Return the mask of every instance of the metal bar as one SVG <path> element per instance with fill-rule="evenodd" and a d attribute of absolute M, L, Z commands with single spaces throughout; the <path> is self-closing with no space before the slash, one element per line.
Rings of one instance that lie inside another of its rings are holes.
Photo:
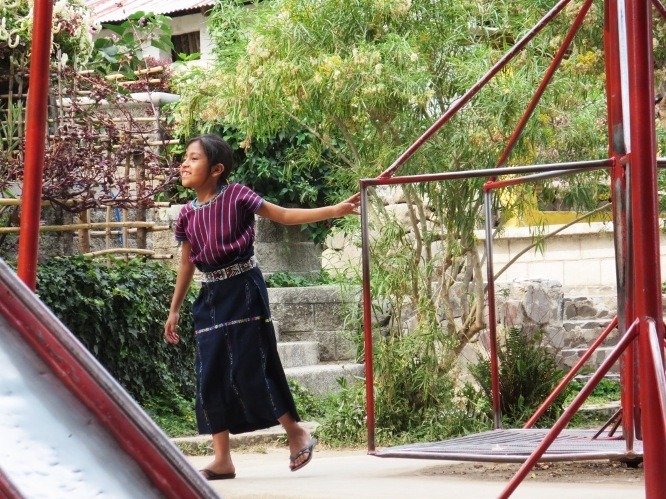
<path fill-rule="evenodd" d="M 490 351 L 491 379 L 491 385 L 494 429 L 502 429 L 501 414 L 501 404 L 499 380 L 499 368 L 497 346 L 497 332 L 496 309 L 494 280 L 492 236 L 492 193 L 485 190 L 484 195 L 485 221 L 486 241 L 485 240 L 486 252 L 487 280 L 488 312 L 488 320 Z"/>
<path fill-rule="evenodd" d="M 660 388 L 658 379 L 654 377 L 653 364 L 657 359 L 652 358 L 647 321 L 655 321 L 663 315 L 660 275 L 657 185 L 655 112 L 654 99 L 654 76 L 652 10 L 650 0 L 626 0 L 627 49 L 628 59 L 627 74 L 630 115 L 629 120 L 630 127 L 629 166 L 631 173 L 631 203 L 633 210 L 632 224 L 634 233 L 632 238 L 634 286 L 633 290 L 636 316 L 641 318 L 642 333 L 638 339 L 639 394 L 641 409 L 641 429 L 643 440 L 645 485 L 646 497 L 666 499 L 666 489 L 663 485 L 663 473 L 666 468 L 666 432 L 662 408 L 657 399 Z M 659 343 L 663 342 L 664 330 L 661 324 L 657 328 Z M 663 352 L 659 354 L 663 365 Z"/>
<path fill-rule="evenodd" d="M 649 319 L 648 321 L 649 335 L 649 341 L 651 349 L 651 356 L 654 374 L 653 374 L 656 380 L 658 401 L 661 407 L 662 417 L 665 427 L 666 425 L 666 374 L 664 370 L 663 353 L 663 347 L 660 341 L 655 321 Z"/>
<path fill-rule="evenodd" d="M 439 460 L 444 460 L 476 462 L 511 463 L 525 463 L 525 455 L 512 454 L 496 455 L 465 453 L 449 453 L 443 458 L 441 454 L 422 452 L 383 451 L 375 457 L 390 458 L 405 458 Z M 627 456 L 624 452 L 620 451 L 597 451 L 599 452 L 546 454 L 538 461 L 555 462 L 581 461 L 602 460 L 617 460 Z M 632 458 L 637 456 L 631 455 Z"/>
<path fill-rule="evenodd" d="M 630 291 L 632 287 L 630 268 L 631 264 L 631 252 L 628 244 L 630 229 L 630 209 L 627 205 L 627 186 L 630 181 L 623 161 L 617 161 L 615 167 L 611 169 L 611 191 L 613 206 L 613 217 L 617 298 L 618 328 L 620 336 L 624 335 L 628 327 L 629 318 L 635 316 L 633 312 L 633 302 Z M 617 0 L 604 0 L 604 40 L 607 112 L 609 155 L 618 159 L 622 158 L 626 152 L 623 126 L 622 87 L 619 28 Z M 622 390 L 622 404 L 623 416 L 621 421 L 623 428 L 622 432 L 627 452 L 633 451 L 635 435 L 634 403 L 635 405 L 634 386 L 635 380 L 633 359 L 635 350 L 632 342 L 620 360 L 620 379 Z"/>
<path fill-rule="evenodd" d="M 616 315 L 611 322 L 587 350 L 583 355 L 569 371 L 554 390 L 525 424 L 523 428 L 531 428 L 545 412 L 555 400 L 561 392 L 575 376 L 584 364 L 591 356 L 618 324 L 618 318 Z"/>
<path fill-rule="evenodd" d="M 555 56 L 551 62 L 544 76 L 516 127 L 505 148 L 495 166 L 500 167 L 504 165 L 521 135 L 528 121 L 532 115 L 542 96 L 546 88 L 550 83 L 555 73 L 559 67 L 574 37 L 580 28 L 591 5 L 594 0 L 587 0 L 576 17 Z"/>
<path fill-rule="evenodd" d="M 373 353 L 372 336 L 372 314 L 370 280 L 370 253 L 369 248 L 370 242 L 368 222 L 368 206 L 367 183 L 360 181 L 361 203 L 362 254 L 362 278 L 364 345 L 365 353 L 366 401 L 368 445 L 368 453 L 374 453 L 375 449 L 375 426 L 374 393 Z"/>
<path fill-rule="evenodd" d="M 444 114 L 418 139 L 404 152 L 397 159 L 392 165 L 379 175 L 380 178 L 391 177 L 400 166 L 450 119 L 460 109 L 503 68 L 565 7 L 572 0 L 561 0 L 520 40 L 473 86 L 462 96 L 452 104 Z"/>
<path fill-rule="evenodd" d="M 487 177 L 506 175 L 513 175 L 522 173 L 545 172 L 549 172 L 555 170 L 569 170 L 586 169 L 593 170 L 606 167 L 609 168 L 614 166 L 615 162 L 613 159 L 604 159 L 602 160 L 594 160 L 524 166 L 459 171 L 430 174 L 408 175 L 397 177 L 381 177 L 362 179 L 361 182 L 368 186 L 379 185 L 391 185 L 422 182 Z"/>
<path fill-rule="evenodd" d="M 621 416 L 622 412 L 622 407 L 615 412 L 599 430 L 593 437 L 593 439 L 597 439 L 609 425 L 611 425 L 617 418 Z M 613 433 L 619 424 L 619 420 L 611 430 L 611 434 Z"/>
<path fill-rule="evenodd" d="M 52 26 L 53 0 L 35 0 L 34 6 L 28 98 L 23 189 L 20 225 L 24 228 L 19 237 L 19 244 L 17 273 L 26 285 L 34 291 L 36 287 L 36 279 L 41 209 L 42 182 L 45 153 L 45 140 L 48 112 L 47 108 L 49 87 L 49 76 Z"/>
<path fill-rule="evenodd" d="M 583 169 L 560 171 L 556 171 L 548 173 L 541 173 L 523 176 L 523 177 L 501 180 L 489 181 L 484 185 L 484 189 L 493 189 L 522 184 L 534 181 L 565 176 L 600 169 L 606 167 L 601 167 L 593 169 Z"/>
<path fill-rule="evenodd" d="M 545 452 L 555 439 L 566 426 L 580 407 L 610 368 L 618 359 L 628 344 L 632 342 L 638 334 L 638 330 L 637 323 L 634 323 L 625 336 L 621 339 L 608 357 L 603 361 L 601 365 L 553 426 L 536 449 L 524 463 L 508 484 L 499 497 L 502 498 L 508 498 L 527 475 L 532 468 Z"/>

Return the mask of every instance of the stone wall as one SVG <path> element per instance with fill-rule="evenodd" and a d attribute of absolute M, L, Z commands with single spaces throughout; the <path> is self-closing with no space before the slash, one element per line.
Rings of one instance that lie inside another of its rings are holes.
<path fill-rule="evenodd" d="M 344 323 L 344 303 L 338 286 L 317 286 L 313 287 L 289 288 L 269 288 L 269 298 L 271 305 L 272 316 L 279 332 L 279 341 L 317 341 L 319 345 L 319 357 L 322 362 L 353 360 L 356 355 L 356 348 L 351 336 L 350 326 Z"/>

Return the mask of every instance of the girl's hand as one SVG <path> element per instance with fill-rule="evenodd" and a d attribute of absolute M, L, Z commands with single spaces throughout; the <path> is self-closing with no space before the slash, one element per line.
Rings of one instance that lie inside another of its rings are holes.
<path fill-rule="evenodd" d="M 170 312 L 169 316 L 165 324 L 164 331 L 164 337 L 166 341 L 172 344 L 177 344 L 179 341 L 179 336 L 177 330 L 179 319 L 179 312 Z"/>
<path fill-rule="evenodd" d="M 360 205 L 360 193 L 356 193 L 344 201 L 335 205 L 336 211 L 336 216 L 341 217 L 354 214 L 357 215 L 361 215 L 358 209 Z"/>

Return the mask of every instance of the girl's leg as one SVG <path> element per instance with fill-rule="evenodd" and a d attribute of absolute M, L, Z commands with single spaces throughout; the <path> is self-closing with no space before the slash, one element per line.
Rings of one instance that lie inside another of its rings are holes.
<path fill-rule="evenodd" d="M 235 473 L 235 468 L 231 458 L 229 436 L 229 430 L 212 435 L 214 454 L 214 460 L 205 468 L 217 474 L 224 474 Z M 204 476 L 208 478 L 205 472 L 203 472 Z"/>
<path fill-rule="evenodd" d="M 302 449 L 307 448 L 311 437 L 310 433 L 302 427 L 294 419 L 291 414 L 288 412 L 278 418 L 279 423 L 283 426 L 287 434 L 291 456 L 296 456 Z M 290 462 L 290 468 L 296 467 L 311 457 L 307 452 L 297 458 L 294 462 Z"/>

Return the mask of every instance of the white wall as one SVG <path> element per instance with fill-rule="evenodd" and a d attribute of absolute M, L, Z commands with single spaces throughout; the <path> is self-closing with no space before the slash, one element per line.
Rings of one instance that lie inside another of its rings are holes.
<path fill-rule="evenodd" d="M 515 279 L 525 279 L 544 278 L 558 281 L 565 287 L 600 286 L 616 286 L 615 267 L 615 253 L 613 239 L 613 223 L 594 222 L 594 223 L 578 223 L 559 234 L 545 241 L 543 252 L 532 249 L 523 255 L 503 274 L 498 278 L 498 282 L 506 282 Z M 493 243 L 493 259 L 495 274 L 510 260 L 532 242 L 529 227 L 506 229 Z M 661 280 L 666 276 L 666 237 L 662 233 L 660 243 L 661 265 Z M 481 243 L 485 245 L 485 235 L 482 231 L 477 233 Z M 562 226 L 548 226 L 546 232 L 551 232 Z"/>

